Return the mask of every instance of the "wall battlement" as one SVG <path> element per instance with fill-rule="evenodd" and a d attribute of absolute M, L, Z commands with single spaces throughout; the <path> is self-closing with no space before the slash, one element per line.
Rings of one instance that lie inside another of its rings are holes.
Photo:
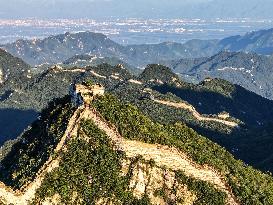
<path fill-rule="evenodd" d="M 97 84 L 89 86 L 81 84 L 76 84 L 72 86 L 71 94 L 72 96 L 72 100 L 76 106 L 87 105 L 91 104 L 92 101 L 95 96 L 100 96 L 104 95 L 105 91 L 105 89 L 103 85 Z"/>

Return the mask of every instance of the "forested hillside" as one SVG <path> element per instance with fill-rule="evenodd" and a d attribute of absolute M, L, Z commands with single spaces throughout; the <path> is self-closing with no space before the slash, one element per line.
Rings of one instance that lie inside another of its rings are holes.
<path fill-rule="evenodd" d="M 213 204 L 217 205 L 226 204 L 261 204 L 270 205 L 273 201 L 273 179 L 271 175 L 264 174 L 235 159 L 229 152 L 196 132 L 181 122 L 173 124 L 162 124 L 154 121 L 132 104 L 126 103 L 107 93 L 103 96 L 93 96 L 93 101 L 87 106 L 80 106 L 75 110 L 68 97 L 51 103 L 49 107 L 43 111 L 41 118 L 34 123 L 29 131 L 24 134 L 1 163 L 1 180 L 7 184 L 0 184 L 0 199 L 3 204 L 55 203 L 60 204 L 85 204 L 89 203 L 100 204 L 156 204 L 160 203 L 183 204 Z M 12 189 L 19 189 L 15 195 Z"/>
<path fill-rule="evenodd" d="M 46 107 L 48 103 L 56 98 L 61 98 L 68 94 L 71 87 L 71 83 L 78 82 L 89 81 L 103 84 L 108 92 L 115 94 L 119 99 L 134 104 L 143 112 L 154 120 L 166 124 L 180 122 L 185 123 L 199 133 L 207 137 L 225 147 L 239 159 L 244 159 L 244 161 L 263 170 L 272 170 L 271 166 L 266 166 L 251 157 L 254 152 L 250 148 L 259 142 L 261 142 L 259 149 L 264 151 L 259 155 L 259 160 L 272 160 L 267 156 L 270 151 L 270 145 L 262 143 L 261 139 L 254 129 L 261 130 L 257 133 L 262 133 L 263 128 L 270 125 L 272 121 L 272 102 L 240 87 L 219 79 L 209 79 L 197 85 L 184 82 L 167 67 L 156 65 L 149 65 L 139 77 L 135 77 L 125 68 L 121 65 L 115 66 L 104 64 L 96 67 L 76 68 L 63 68 L 59 66 L 55 66 L 34 78 L 28 80 L 23 86 L 6 83 L 2 88 L 4 93 L 7 89 L 14 94 L 8 96 L 0 105 L 3 113 L 8 117 L 0 123 L 7 128 L 2 130 L 2 144 L 8 139 L 14 139 L 35 120 L 39 112 Z M 253 136 L 251 141 L 252 143 L 247 143 L 244 136 L 249 136 Z M 21 114 L 25 112 L 29 113 L 29 115 Z"/>

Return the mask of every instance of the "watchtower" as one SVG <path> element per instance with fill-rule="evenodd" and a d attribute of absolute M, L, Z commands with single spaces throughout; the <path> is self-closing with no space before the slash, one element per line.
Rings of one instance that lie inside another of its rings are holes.
<path fill-rule="evenodd" d="M 70 92 L 71 94 L 73 103 L 77 106 L 86 105 L 92 104 L 91 103 L 92 101 L 95 96 L 100 96 L 104 95 L 105 91 L 105 88 L 100 84 L 91 85 L 91 86 L 79 84 L 74 84 Z"/>

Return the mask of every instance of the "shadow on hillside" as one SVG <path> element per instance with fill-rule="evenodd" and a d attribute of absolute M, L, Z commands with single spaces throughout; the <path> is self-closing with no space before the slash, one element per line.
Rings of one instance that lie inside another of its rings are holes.
<path fill-rule="evenodd" d="M 227 97 L 218 93 L 206 90 L 198 90 L 186 88 L 186 89 L 174 87 L 166 84 L 158 86 L 154 86 L 153 89 L 163 94 L 165 94 L 169 92 L 177 96 L 186 101 L 195 107 L 197 111 L 203 114 L 217 114 L 223 111 L 227 111 L 231 116 L 241 120 L 247 125 L 252 126 L 257 126 L 263 123 L 265 124 L 273 121 L 273 102 L 254 93 L 246 90 L 239 86 L 236 86 L 236 91 L 233 93 L 232 98 Z"/>
<path fill-rule="evenodd" d="M 231 153 L 232 153 L 235 158 L 243 161 L 247 164 L 254 167 L 254 168 L 259 169 L 265 172 L 268 171 L 273 173 L 273 156 L 272 152 L 273 146 L 273 124 L 269 124 L 260 128 L 247 130 L 237 129 L 232 132 L 233 133 L 227 134 L 222 134 L 216 131 L 211 130 L 197 126 L 187 125 L 196 131 L 203 136 L 204 136 L 215 142 L 223 147 Z"/>
<path fill-rule="evenodd" d="M 229 134 L 220 133 L 219 131 L 188 123 L 187 125 L 202 135 L 222 146 L 226 148 L 229 152 L 233 154 L 235 158 L 244 161 L 245 163 L 263 171 L 269 171 L 273 174 L 273 156 L 272 152 L 273 146 L 273 102 L 254 93 L 248 91 L 239 86 L 236 86 L 236 91 L 232 94 L 232 98 L 225 97 L 225 96 L 218 93 L 205 90 L 197 91 L 193 89 L 185 88 L 178 88 L 167 85 L 154 86 L 154 89 L 164 94 L 169 92 L 192 104 L 197 110 L 198 112 L 206 114 L 216 114 L 224 110 L 230 113 L 232 116 L 245 122 L 248 126 L 241 126 L 240 129 L 235 129 Z M 258 121 L 263 123 L 261 124 L 257 123 Z"/>
<path fill-rule="evenodd" d="M 0 96 L 0 102 L 2 102 L 9 98 L 9 96 L 14 92 L 10 90 L 6 91 L 5 92 L 5 93 L 1 95 Z"/>
<path fill-rule="evenodd" d="M 38 114 L 36 111 L 32 110 L 28 110 L 8 109 L 0 109 L 0 146 L 2 146 L 3 145 L 5 141 L 9 140 L 14 139 L 18 136 L 36 119 Z"/>

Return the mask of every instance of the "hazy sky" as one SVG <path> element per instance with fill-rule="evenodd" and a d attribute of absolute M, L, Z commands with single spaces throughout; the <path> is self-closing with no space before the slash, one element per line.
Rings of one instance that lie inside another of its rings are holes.
<path fill-rule="evenodd" d="M 48 18 L 111 18 L 109 17 L 120 18 L 138 17 L 149 18 L 197 18 L 234 17 L 273 18 L 273 0 L 0 0 L 0 18 L 23 18 L 27 17 Z"/>

